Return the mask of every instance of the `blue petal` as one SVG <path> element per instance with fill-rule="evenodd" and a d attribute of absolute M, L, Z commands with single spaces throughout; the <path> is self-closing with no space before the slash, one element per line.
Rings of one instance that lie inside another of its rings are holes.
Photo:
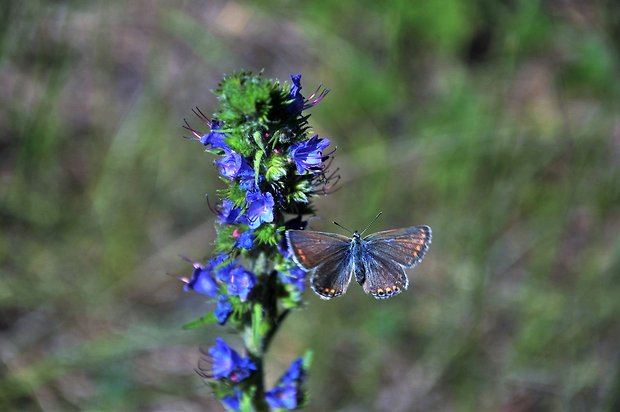
<path fill-rule="evenodd" d="M 287 385 L 283 386 L 277 386 L 271 390 L 266 393 L 266 399 L 270 407 L 275 409 L 278 408 L 295 409 L 297 406 L 298 388 L 294 385 Z"/>
<path fill-rule="evenodd" d="M 233 308 L 232 304 L 230 303 L 228 299 L 225 295 L 221 295 L 218 300 L 218 303 L 214 312 L 219 325 L 224 325 L 232 312 Z"/>

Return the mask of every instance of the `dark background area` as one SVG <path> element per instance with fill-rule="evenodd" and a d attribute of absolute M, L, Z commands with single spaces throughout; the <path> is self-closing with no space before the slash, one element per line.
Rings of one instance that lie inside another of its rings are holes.
<path fill-rule="evenodd" d="M 379 211 L 385 212 L 372 230 L 424 224 L 433 226 L 433 244 L 424 262 L 410 273 L 411 289 L 391 301 L 375 301 L 353 284 L 346 296 L 326 303 L 306 291 L 307 308 L 290 316 L 270 350 L 268 382 L 273 382 L 294 358 L 312 347 L 315 356 L 310 378 L 311 410 L 352 411 L 611 411 L 620 409 L 620 64 L 620 8 L 612 1 L 429 0 L 425 1 L 154 1 L 4 1 L 0 17 L 0 410 L 200 411 L 221 409 L 194 371 L 201 346 L 210 346 L 217 334 L 235 342 L 228 330 L 215 327 L 183 332 L 181 325 L 212 308 L 200 296 L 185 293 L 173 275 L 190 273 L 179 254 L 199 259 L 210 255 L 214 219 L 204 199 L 220 186 L 212 159 L 197 143 L 182 139 L 182 122 L 196 105 L 208 115 L 217 109 L 212 91 L 223 74 L 240 69 L 263 70 L 266 77 L 288 80 L 290 73 L 302 73 L 306 96 L 321 83 L 333 90 L 311 113 L 313 130 L 338 145 L 334 166 L 341 167 L 341 190 L 316 200 L 318 217 L 310 222 L 313 229 L 337 231 L 331 220 L 362 229 Z"/>

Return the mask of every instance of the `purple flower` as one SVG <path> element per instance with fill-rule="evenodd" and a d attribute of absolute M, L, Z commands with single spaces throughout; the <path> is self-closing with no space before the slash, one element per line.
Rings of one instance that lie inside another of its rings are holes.
<path fill-rule="evenodd" d="M 213 278 L 211 274 L 211 268 L 205 268 L 201 266 L 195 266 L 195 268 L 188 283 L 186 284 L 185 289 L 186 291 L 191 289 L 199 293 L 204 294 L 211 297 L 216 297 L 219 288 L 217 284 Z"/>
<path fill-rule="evenodd" d="M 219 168 L 220 175 L 230 180 L 236 177 L 241 169 L 243 162 L 242 156 L 226 146 L 222 149 L 224 149 L 224 155 L 220 160 L 216 160 L 215 163 Z"/>
<path fill-rule="evenodd" d="M 240 208 L 234 208 L 234 202 L 228 200 L 224 200 L 221 208 L 218 212 L 220 222 L 223 223 L 233 224 L 242 223 L 242 217 L 240 218 L 242 212 Z"/>
<path fill-rule="evenodd" d="M 287 241 L 285 236 L 283 236 L 279 243 L 278 241 L 277 247 L 279 252 L 287 259 L 291 258 L 292 254 L 288 247 Z"/>
<path fill-rule="evenodd" d="M 301 74 L 294 75 L 290 75 L 292 83 L 291 88 L 289 93 L 292 101 L 288 107 L 291 111 L 296 113 L 301 112 L 304 108 L 304 97 L 300 92 L 302 88 L 301 83 Z"/>
<path fill-rule="evenodd" d="M 218 299 L 218 303 L 214 312 L 216 318 L 218 322 L 218 324 L 223 325 L 225 324 L 233 310 L 233 306 L 225 295 L 220 295 Z"/>
<path fill-rule="evenodd" d="M 291 101 L 287 109 L 293 113 L 298 113 L 314 106 L 321 102 L 324 97 L 328 94 L 329 90 L 325 89 L 321 91 L 321 86 L 306 99 L 301 93 L 302 86 L 301 85 L 301 74 L 293 75 L 291 73 L 291 78 L 292 84 L 289 93 Z"/>
<path fill-rule="evenodd" d="M 238 296 L 242 302 L 246 301 L 248 296 L 256 282 L 254 274 L 246 270 L 241 266 L 237 266 L 229 272 L 228 293 L 233 296 Z"/>
<path fill-rule="evenodd" d="M 236 412 L 240 410 L 240 403 L 242 394 L 238 388 L 234 388 L 234 395 L 228 395 L 221 399 L 222 404 L 224 405 L 226 409 L 232 411 Z"/>
<path fill-rule="evenodd" d="M 211 297 L 216 297 L 219 289 L 218 285 L 212 275 L 217 266 L 221 265 L 229 256 L 226 254 L 220 254 L 208 261 L 206 265 L 204 266 L 194 262 L 194 270 L 191 277 L 185 286 L 185 290 L 193 290 L 199 293 L 207 295 Z"/>
<path fill-rule="evenodd" d="M 218 281 L 228 284 L 230 280 L 231 276 L 231 272 L 235 269 L 236 265 L 232 262 L 216 269 L 215 272 L 215 276 Z"/>
<path fill-rule="evenodd" d="M 296 267 L 292 268 L 285 272 L 278 272 L 279 277 L 283 283 L 293 285 L 299 292 L 303 292 L 305 287 L 305 271 Z"/>
<path fill-rule="evenodd" d="M 210 348 L 208 352 L 213 361 L 213 374 L 215 379 L 223 379 L 227 378 L 234 382 L 238 382 L 248 377 L 251 370 L 256 370 L 256 366 L 252 362 L 249 357 L 242 358 L 239 354 L 227 345 L 224 340 L 218 337 L 216 340 L 216 344 Z"/>
<path fill-rule="evenodd" d="M 303 358 L 300 357 L 293 361 L 289 367 L 289 368 L 285 373 L 280 379 L 279 383 L 284 383 L 282 384 L 298 382 L 302 380 L 305 376 L 305 371 L 303 367 Z"/>
<path fill-rule="evenodd" d="M 214 148 L 223 148 L 228 147 L 223 139 L 227 136 L 225 134 L 217 131 L 220 130 L 220 123 L 216 120 L 212 120 L 210 125 L 211 131 L 208 133 L 201 136 L 199 140 L 204 146 L 210 145 Z"/>
<path fill-rule="evenodd" d="M 265 393 L 266 400 L 270 407 L 274 409 L 281 408 L 285 408 L 291 410 L 297 408 L 298 398 L 298 387 L 294 385 L 286 385 L 282 386 L 277 386 L 271 390 Z"/>
<path fill-rule="evenodd" d="M 306 171 L 316 171 L 320 169 L 323 157 L 323 151 L 331 142 L 325 138 L 319 138 L 317 134 L 307 141 L 292 145 L 289 150 L 289 154 L 295 163 L 298 173 L 302 174 Z"/>
<path fill-rule="evenodd" d="M 254 238 L 251 230 L 238 235 L 235 245 L 237 248 L 246 249 L 251 249 L 253 246 Z M 233 234 L 233 238 L 235 236 L 234 232 Z"/>
<path fill-rule="evenodd" d="M 250 167 L 245 159 L 243 159 L 242 164 L 237 176 L 240 180 L 239 187 L 244 190 L 248 191 L 252 191 L 259 190 L 257 186 L 256 181 L 255 171 Z M 258 183 L 262 182 L 262 176 L 259 176 Z"/>
<path fill-rule="evenodd" d="M 264 222 L 272 222 L 274 217 L 273 214 L 274 200 L 272 194 L 268 192 L 263 194 L 259 191 L 252 192 L 248 192 L 246 196 L 246 201 L 248 204 L 245 214 L 248 226 L 254 230 Z"/>
<path fill-rule="evenodd" d="M 305 371 L 303 368 L 303 358 L 299 358 L 292 362 L 285 374 L 281 376 L 276 386 L 271 390 L 266 393 L 266 399 L 271 408 L 281 408 L 292 409 L 296 408 L 300 397 L 300 385 L 305 375 Z"/>

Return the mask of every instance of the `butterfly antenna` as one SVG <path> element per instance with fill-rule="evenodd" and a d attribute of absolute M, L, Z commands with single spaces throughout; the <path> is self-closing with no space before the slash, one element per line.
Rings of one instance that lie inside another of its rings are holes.
<path fill-rule="evenodd" d="M 363 235 L 366 231 L 379 217 L 382 213 L 383 212 L 379 212 L 376 216 L 364 229 L 361 233 L 360 235 Z"/>
<path fill-rule="evenodd" d="M 338 223 L 334 221 L 333 222 L 334 224 L 343 229 L 351 234 L 353 234 L 353 232 L 347 228 Z"/>

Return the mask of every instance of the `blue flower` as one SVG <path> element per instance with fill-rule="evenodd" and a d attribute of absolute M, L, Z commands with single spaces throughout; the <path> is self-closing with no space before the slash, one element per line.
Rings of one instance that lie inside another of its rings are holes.
<path fill-rule="evenodd" d="M 256 367 L 249 357 L 242 358 L 239 354 L 227 345 L 224 340 L 218 337 L 215 345 L 209 348 L 208 352 L 213 361 L 213 374 L 215 379 L 229 379 L 233 382 L 238 382 L 248 377 L 252 370 L 256 370 Z"/>
<path fill-rule="evenodd" d="M 232 411 L 236 412 L 240 410 L 240 403 L 242 394 L 240 390 L 236 387 L 234 390 L 234 395 L 228 395 L 221 399 L 222 404 L 224 405 L 226 409 Z"/>
<path fill-rule="evenodd" d="M 292 83 L 289 93 L 292 101 L 288 107 L 292 112 L 301 112 L 304 108 L 304 97 L 300 92 L 302 88 L 301 83 L 301 74 L 294 75 L 290 75 Z"/>
<path fill-rule="evenodd" d="M 218 266 L 222 264 L 229 256 L 223 252 L 207 262 L 208 263 L 204 266 L 194 262 L 194 270 L 191 277 L 185 286 L 185 290 L 193 290 L 211 297 L 216 297 L 219 289 L 219 287 L 212 275 Z"/>
<path fill-rule="evenodd" d="M 246 249 L 251 249 L 253 246 L 254 238 L 251 230 L 238 235 L 235 245 L 237 248 Z M 235 236 L 235 232 L 234 231 L 233 236 L 234 237 Z"/>
<path fill-rule="evenodd" d="M 285 373 L 280 379 L 279 383 L 289 383 L 298 382 L 302 380 L 305 376 L 305 371 L 303 367 L 303 358 L 300 357 L 293 361 L 289 367 L 289 368 Z"/>
<path fill-rule="evenodd" d="M 235 224 L 240 223 L 245 223 L 244 216 L 241 216 L 242 210 L 234 207 L 234 202 L 228 200 L 224 200 L 222 204 L 222 208 L 218 211 L 219 219 L 221 223 Z"/>
<path fill-rule="evenodd" d="M 242 302 L 246 301 L 248 296 L 256 282 L 254 274 L 246 270 L 242 266 L 238 266 L 229 271 L 228 289 L 228 293 L 233 296 L 238 296 Z"/>
<path fill-rule="evenodd" d="M 254 191 L 258 190 L 256 178 L 255 171 L 250 167 L 245 159 L 243 159 L 241 167 L 237 175 L 240 182 L 239 187 L 246 191 Z M 258 183 L 262 182 L 262 176 L 258 175 Z"/>
<path fill-rule="evenodd" d="M 233 308 L 232 304 L 231 304 L 226 295 L 220 295 L 218 299 L 218 303 L 214 312 L 215 316 L 217 320 L 219 325 L 224 325 L 232 312 Z"/>
<path fill-rule="evenodd" d="M 268 192 L 263 194 L 259 191 L 255 191 L 253 192 L 248 192 L 246 196 L 246 201 L 248 204 L 245 214 L 248 226 L 253 229 L 257 228 L 259 226 L 264 222 L 272 222 L 274 217 L 273 214 L 274 200 L 272 194 Z"/>
<path fill-rule="evenodd" d="M 211 297 L 216 297 L 219 288 L 217 284 L 211 275 L 211 268 L 199 266 L 195 266 L 195 268 L 189 281 L 186 285 L 185 288 L 186 291 L 191 289 L 199 293 L 204 294 Z"/>
<path fill-rule="evenodd" d="M 234 202 L 229 200 L 225 199 L 222 204 L 221 208 L 218 212 L 219 217 L 219 221 L 222 223 L 234 224 L 241 223 L 243 217 L 239 218 L 242 212 L 243 211 L 239 208 L 234 207 Z"/>
<path fill-rule="evenodd" d="M 277 245 L 278 251 L 287 259 L 292 258 L 292 254 L 288 247 L 287 241 L 285 236 L 283 236 L 279 243 Z"/>
<path fill-rule="evenodd" d="M 227 147 L 224 139 L 226 136 L 225 134 L 217 131 L 220 130 L 220 123 L 216 120 L 212 120 L 210 126 L 211 131 L 208 133 L 201 136 L 199 140 L 204 146 L 210 145 L 214 148 L 223 148 Z"/>
<path fill-rule="evenodd" d="M 283 386 L 277 386 L 271 390 L 266 392 L 266 400 L 270 407 L 274 409 L 281 408 L 285 408 L 291 410 L 297 408 L 298 398 L 298 390 L 297 386 L 293 385 L 285 385 Z"/>
<path fill-rule="evenodd" d="M 227 264 L 216 269 L 214 273 L 217 280 L 224 283 L 228 284 L 230 280 L 231 276 L 231 271 L 236 267 L 234 263 L 233 264 L 232 262 Z"/>
<path fill-rule="evenodd" d="M 319 138 L 317 134 L 307 141 L 292 145 L 289 150 L 289 154 L 295 163 L 298 173 L 302 174 L 306 171 L 319 171 L 323 158 L 323 151 L 331 142 L 325 138 Z"/>
<path fill-rule="evenodd" d="M 298 267 L 294 267 L 296 268 L 292 268 L 285 272 L 278 272 L 279 277 L 283 283 L 293 285 L 299 292 L 303 292 L 305 288 L 305 276 L 306 272 Z"/>
<path fill-rule="evenodd" d="M 305 376 L 305 371 L 303 368 L 303 358 L 299 358 L 292 362 L 285 374 L 281 376 L 276 386 L 271 390 L 266 393 L 266 399 L 271 408 L 276 408 L 296 409 L 300 395 L 300 385 Z"/>
<path fill-rule="evenodd" d="M 216 160 L 215 163 L 219 168 L 220 175 L 230 180 L 236 177 L 241 169 L 243 162 L 242 156 L 226 146 L 223 148 L 224 152 L 224 156 L 220 160 Z"/>

